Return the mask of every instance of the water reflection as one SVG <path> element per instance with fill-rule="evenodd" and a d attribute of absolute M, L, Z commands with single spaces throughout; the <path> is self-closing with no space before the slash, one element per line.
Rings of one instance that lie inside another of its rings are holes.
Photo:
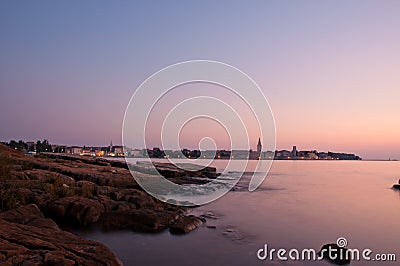
<path fill-rule="evenodd" d="M 400 175 L 400 162 L 337 161 L 333 162 L 291 161 L 275 161 L 269 175 L 260 188 L 253 192 L 247 192 L 248 180 L 243 177 L 235 189 L 220 199 L 193 210 L 195 215 L 204 215 L 208 221 L 205 225 L 187 235 L 181 236 L 170 235 L 168 231 L 155 235 L 146 235 L 123 231 L 104 233 L 100 231 L 78 232 L 86 237 L 105 243 L 117 254 L 126 265 L 275 265 L 319 265 L 326 262 L 289 262 L 282 263 L 256 260 L 255 252 L 266 243 L 275 248 L 312 248 L 319 249 L 323 244 L 334 242 L 340 236 L 346 237 L 349 243 L 349 247 L 362 249 L 369 248 L 376 252 L 397 252 L 400 246 L 398 239 L 400 231 L 398 224 L 400 220 L 400 192 L 391 190 L 391 185 L 397 181 L 396 177 Z M 224 161 L 217 161 L 213 164 L 218 168 L 223 168 Z M 365 261 L 354 261 L 351 265 L 366 265 Z"/>

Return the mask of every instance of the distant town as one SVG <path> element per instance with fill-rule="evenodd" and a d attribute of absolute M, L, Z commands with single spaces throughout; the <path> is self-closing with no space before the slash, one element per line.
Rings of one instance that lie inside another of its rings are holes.
<path fill-rule="evenodd" d="M 150 149 L 135 149 L 124 146 L 113 145 L 112 141 L 108 146 L 97 147 L 89 146 L 71 146 L 51 144 L 46 140 L 33 142 L 16 141 L 2 142 L 4 144 L 9 146 L 14 149 L 25 153 L 28 155 L 35 155 L 42 152 L 61 153 L 84 156 L 101 157 L 118 157 L 141 158 L 145 157 L 156 158 L 185 158 L 195 159 L 199 158 L 210 159 L 240 159 L 263 160 L 353 160 L 363 160 L 355 154 L 332 152 L 322 152 L 315 150 L 298 150 L 295 146 L 290 150 L 262 151 L 262 146 L 259 138 L 256 150 L 203 150 L 205 151 L 184 149 L 178 151 L 168 150 L 162 150 L 157 147 Z"/>

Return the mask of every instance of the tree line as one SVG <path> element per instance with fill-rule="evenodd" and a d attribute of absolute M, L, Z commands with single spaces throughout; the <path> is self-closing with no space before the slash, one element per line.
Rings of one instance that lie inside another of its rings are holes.
<path fill-rule="evenodd" d="M 29 144 L 21 140 L 18 141 L 12 140 L 8 143 L 7 142 L 3 142 L 3 143 L 11 148 L 19 151 L 42 152 L 53 152 L 52 146 L 49 144 L 48 140 L 44 139 L 43 141 L 38 140 L 35 144 Z"/>

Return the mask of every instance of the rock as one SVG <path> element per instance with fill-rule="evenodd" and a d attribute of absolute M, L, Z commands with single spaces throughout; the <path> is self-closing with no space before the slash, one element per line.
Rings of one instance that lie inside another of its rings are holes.
<path fill-rule="evenodd" d="M 102 195 L 100 195 L 94 199 L 98 200 L 103 206 L 105 212 L 109 212 L 115 210 L 118 205 L 118 202 L 115 201 L 106 196 Z"/>
<path fill-rule="evenodd" d="M 110 194 L 116 190 L 117 190 L 116 188 L 108 186 L 99 186 L 97 187 L 98 189 L 98 195 L 110 196 Z"/>
<path fill-rule="evenodd" d="M 203 222 L 201 223 L 206 223 L 206 219 L 203 217 L 195 217 L 201 220 Z M 188 216 L 192 216 L 194 217 L 196 216 L 190 215 Z"/>
<path fill-rule="evenodd" d="M 193 216 L 183 216 L 176 221 L 171 225 L 169 231 L 173 234 L 185 234 L 195 229 L 203 223 L 203 222 L 200 218 Z"/>
<path fill-rule="evenodd" d="M 117 211 L 124 211 L 134 209 L 136 209 L 136 205 L 134 203 L 130 203 L 121 201 L 122 202 L 118 202 L 114 210 Z"/>
<path fill-rule="evenodd" d="M 321 250 L 319 251 L 318 256 L 322 255 L 324 259 L 334 264 L 341 265 L 345 265 L 350 264 L 351 261 L 350 258 L 346 258 L 346 253 L 348 249 L 344 247 L 340 247 L 335 243 L 330 243 L 322 246 Z M 330 253 L 332 254 L 333 258 L 330 257 Z M 343 254 L 342 256 L 340 255 Z"/>
<path fill-rule="evenodd" d="M 215 220 L 218 219 L 218 216 L 214 213 L 210 211 L 207 211 L 209 212 L 200 215 L 200 217 L 202 217 L 207 219 L 211 219 Z"/>
<path fill-rule="evenodd" d="M 179 218 L 180 214 L 176 212 L 169 211 L 163 210 L 141 209 L 131 209 L 133 210 L 119 211 L 115 211 L 104 214 L 100 220 L 101 224 L 104 229 L 129 229 L 134 231 L 147 232 L 159 232 L 167 227 L 174 221 Z"/>
<path fill-rule="evenodd" d="M 26 202 L 27 202 L 35 204 L 40 208 L 44 207 L 45 206 L 53 199 L 51 194 L 48 192 L 43 190 L 37 189 L 31 189 L 25 194 L 28 198 Z"/>
<path fill-rule="evenodd" d="M 178 205 L 178 201 L 177 201 L 174 199 L 168 199 L 167 198 L 166 203 L 174 205 Z"/>
<path fill-rule="evenodd" d="M 60 229 L 57 225 L 53 220 L 45 218 L 39 209 L 36 204 L 28 204 L 30 205 L 23 206 L 15 209 L 0 213 L 0 219 L 10 222 L 15 223 L 26 225 L 39 226 L 45 228 L 56 229 Z"/>
<path fill-rule="evenodd" d="M 147 193 L 144 193 L 146 192 L 135 189 L 120 189 L 110 193 L 110 198 L 114 200 L 119 201 L 124 200 L 125 197 L 129 195 L 142 197 L 143 196 L 147 196 Z"/>
<path fill-rule="evenodd" d="M 49 226 L 51 220 L 44 217 L 36 205 L 31 204 L 12 210 L 0 214 L 0 264 L 5 265 L 105 265 L 115 266 L 123 264 L 118 259 L 108 248 L 101 244 L 81 238 L 70 233 L 60 230 L 57 226 L 53 227 Z"/>
<path fill-rule="evenodd" d="M 0 260 L 0 265 L 123 265 L 108 248 L 101 244 L 86 240 L 64 231 L 19 224 L 10 223 L 4 220 L 0 220 L 0 249 L 3 256 Z"/>
<path fill-rule="evenodd" d="M 102 159 L 63 154 L 45 153 L 34 157 L 26 156 L 5 146 L 0 143 L 0 155 L 9 157 L 11 166 L 7 182 L 0 181 L 0 210 L 7 210 L 32 203 L 36 204 L 45 215 L 65 224 L 72 223 L 80 225 L 88 225 L 96 222 L 104 215 L 103 223 L 105 227 L 118 228 L 131 228 L 136 231 L 145 231 L 156 232 L 168 227 L 186 212 L 189 208 L 175 205 L 194 206 L 191 202 L 178 202 L 172 199 L 168 200 L 169 204 L 154 198 L 145 192 L 136 182 L 127 167 L 126 163 L 110 162 Z M 216 173 L 216 169 L 211 167 L 201 168 L 193 164 L 175 165 L 168 163 L 155 163 L 156 168 L 171 176 L 170 181 L 179 184 L 202 184 L 210 181 L 207 177 Z M 137 179 L 158 178 L 145 172 L 158 172 L 151 164 L 139 163 L 133 168 L 141 171 L 130 170 Z M 41 224 L 54 229 L 59 227 L 51 220 L 41 216 L 31 220 L 25 217 L 26 221 L 18 221 L 22 224 L 37 226 Z"/>
<path fill-rule="evenodd" d="M 392 187 L 393 189 L 400 190 L 400 184 L 394 184 Z"/>
<path fill-rule="evenodd" d="M 46 209 L 46 212 L 52 217 L 58 220 L 66 219 L 74 223 L 84 225 L 95 223 L 105 211 L 104 206 L 97 200 L 73 196 L 75 197 L 70 197 L 62 198 L 49 204 Z"/>
<path fill-rule="evenodd" d="M 175 165 L 171 163 L 152 162 L 153 167 L 150 162 L 137 162 L 137 165 L 130 165 L 131 170 L 137 171 L 143 173 L 154 175 L 155 174 L 154 169 L 155 168 L 159 174 L 175 183 L 180 184 L 186 184 L 190 183 L 195 184 L 203 184 L 209 182 L 209 180 L 202 180 L 202 178 L 209 178 L 216 179 L 220 174 L 216 172 L 216 168 L 212 167 L 205 167 L 199 169 L 198 165 L 187 163 L 183 163 Z"/>
<path fill-rule="evenodd" d="M 92 197 L 97 195 L 98 193 L 98 186 L 94 183 L 89 181 L 83 180 L 79 180 L 81 181 L 76 182 L 76 186 L 80 188 L 81 190 L 81 195 L 87 197 Z"/>
<path fill-rule="evenodd" d="M 0 219 L 2 219 L 7 220 L 7 221 L 21 224 L 25 224 L 29 222 L 30 220 L 40 218 L 44 218 L 44 216 L 39 209 L 35 204 L 30 204 L 25 206 L 11 210 L 4 212 L 0 213 Z"/>
<path fill-rule="evenodd" d="M 152 197 L 148 195 L 142 196 L 137 196 L 129 195 L 124 197 L 124 201 L 134 204 L 136 209 L 145 208 L 155 208 L 156 206 L 155 202 Z"/>
<path fill-rule="evenodd" d="M 66 265 L 75 265 L 75 261 L 70 259 L 66 258 L 62 251 L 49 251 L 44 255 L 43 262 L 48 265 L 61 265 L 59 266 Z"/>
<path fill-rule="evenodd" d="M 65 183 L 66 185 L 73 186 L 75 185 L 75 180 L 71 177 L 56 173 L 46 170 L 34 169 L 30 169 L 32 170 L 26 170 L 25 173 L 29 178 L 31 180 L 40 180 L 49 183 L 54 182 Z"/>
<path fill-rule="evenodd" d="M 220 173 L 212 172 L 211 172 L 206 171 L 202 172 L 204 176 L 212 179 L 215 179 L 221 175 Z"/>

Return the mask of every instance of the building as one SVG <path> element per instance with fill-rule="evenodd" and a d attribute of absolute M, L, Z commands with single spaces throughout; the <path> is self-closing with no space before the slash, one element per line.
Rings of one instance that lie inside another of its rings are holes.
<path fill-rule="evenodd" d="M 123 146 L 113 146 L 113 148 L 112 152 L 113 152 L 115 156 L 124 156 L 124 150 Z"/>
<path fill-rule="evenodd" d="M 36 143 L 34 142 L 26 142 L 28 151 L 35 152 L 36 150 Z"/>
<path fill-rule="evenodd" d="M 252 160 L 257 160 L 261 159 L 262 146 L 260 138 L 259 137 L 257 147 L 257 151 L 250 150 L 249 153 L 249 159 Z"/>
<path fill-rule="evenodd" d="M 247 160 L 249 158 L 250 154 L 248 150 L 232 150 L 231 157 L 232 155 L 232 159 L 240 159 Z"/>
<path fill-rule="evenodd" d="M 297 146 L 293 146 L 291 154 L 292 157 L 297 157 L 298 155 Z"/>
<path fill-rule="evenodd" d="M 82 151 L 83 148 L 78 146 L 72 146 L 67 148 L 67 153 L 80 155 Z"/>
<path fill-rule="evenodd" d="M 130 156 L 135 157 L 143 157 L 145 153 L 144 150 L 140 149 L 133 149 L 132 151 L 131 149 Z"/>
<path fill-rule="evenodd" d="M 53 152 L 56 153 L 65 153 L 67 149 L 66 150 L 66 146 L 62 145 L 52 145 Z"/>
<path fill-rule="evenodd" d="M 257 152 L 260 156 L 262 149 L 262 145 L 260 139 L 261 138 L 259 138 L 257 146 Z"/>
<path fill-rule="evenodd" d="M 260 159 L 269 160 L 270 160 L 274 159 L 275 153 L 276 152 L 270 151 L 264 151 L 266 152 L 262 152 L 260 156 Z"/>
<path fill-rule="evenodd" d="M 276 151 L 275 154 L 275 159 L 291 159 L 291 152 L 287 150 L 279 150 L 281 151 Z"/>

